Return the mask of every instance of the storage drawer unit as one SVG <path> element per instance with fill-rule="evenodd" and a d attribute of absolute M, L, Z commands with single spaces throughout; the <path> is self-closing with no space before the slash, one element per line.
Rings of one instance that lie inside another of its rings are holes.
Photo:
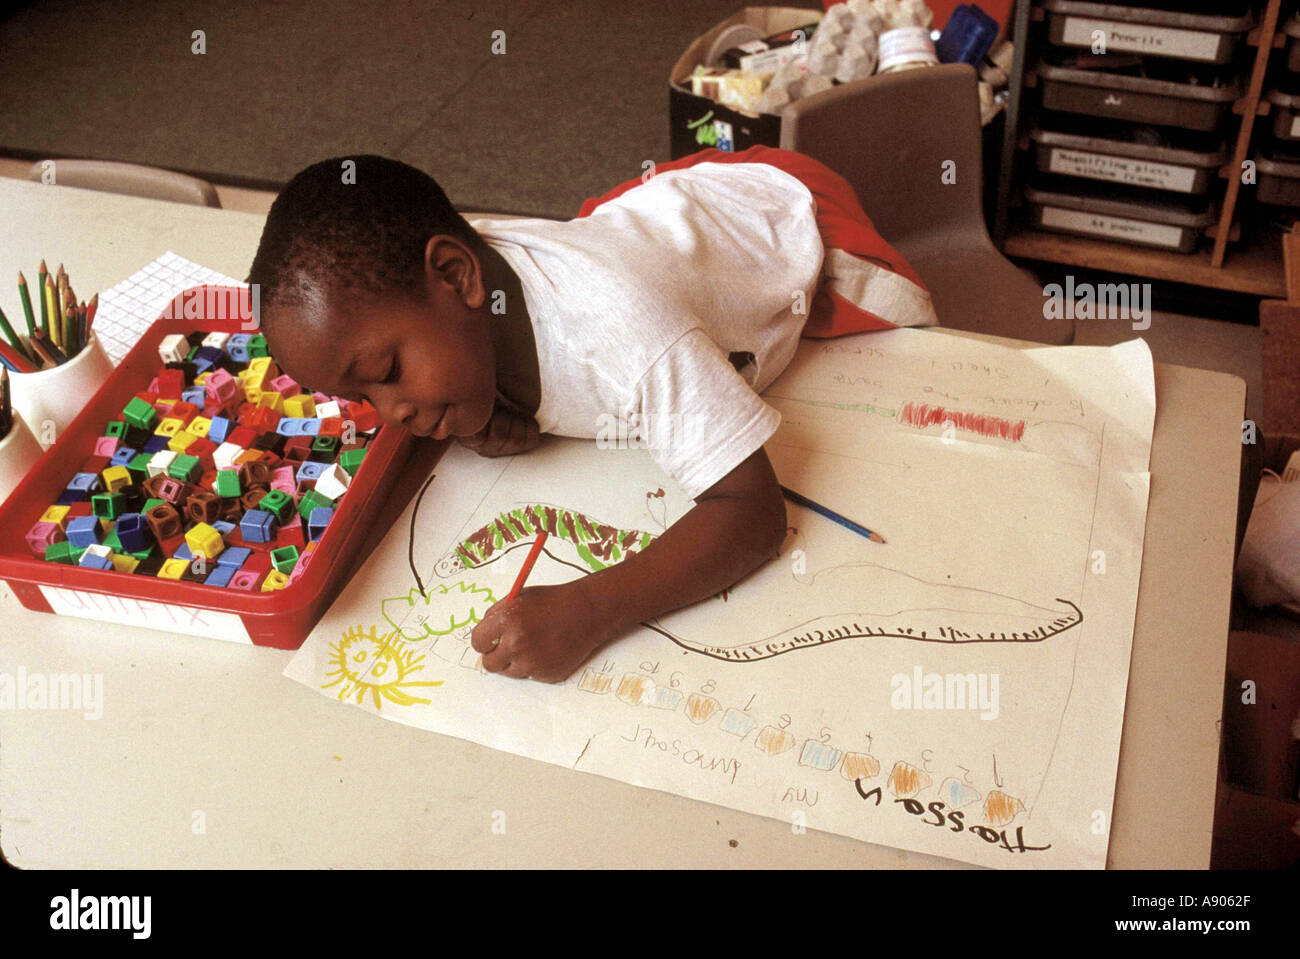
<path fill-rule="evenodd" d="M 1035 148 L 1037 169 L 1044 172 L 1194 195 L 1204 194 L 1228 156 L 1226 146 L 1220 141 L 1216 149 L 1195 149 L 1144 144 L 1135 140 L 1121 129 L 1068 133 L 1036 127 L 1029 134 Z"/>
<path fill-rule="evenodd" d="M 1229 113 L 1232 104 L 1241 94 L 1240 84 L 1235 80 L 1220 87 L 1150 79 L 1121 74 L 1053 65 L 1047 62 L 1040 62 L 1035 69 L 1041 80 L 1043 106 L 1049 109 L 1159 125 L 1168 125 L 1206 132 L 1215 130 Z"/>
<path fill-rule="evenodd" d="M 1213 15 L 1069 0 L 1047 0 L 1045 7 L 1048 17 L 1050 43 L 1058 45 L 1093 49 L 1096 39 L 1104 38 L 1106 53 L 1124 52 L 1220 64 L 1231 60 L 1243 36 L 1253 25 L 1253 18 L 1243 10 L 1236 15 Z"/>
<path fill-rule="evenodd" d="M 1029 202 L 1032 222 L 1042 229 L 1185 253 L 1191 252 L 1208 226 L 1215 222 L 1215 211 L 1212 205 L 1153 201 L 1126 196 L 1089 195 L 1062 191 L 1057 188 L 1026 187 L 1025 196 Z"/>

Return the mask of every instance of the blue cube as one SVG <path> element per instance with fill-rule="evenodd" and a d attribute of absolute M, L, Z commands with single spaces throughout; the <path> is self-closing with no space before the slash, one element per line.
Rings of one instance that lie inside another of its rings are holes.
<path fill-rule="evenodd" d="M 234 523 L 223 520 L 214 521 L 209 524 L 221 534 L 223 538 L 235 531 L 236 527 Z"/>
<path fill-rule="evenodd" d="M 303 419 L 298 417 L 282 416 L 276 427 L 276 431 L 279 435 L 289 437 L 301 435 L 301 426 Z"/>
<path fill-rule="evenodd" d="M 212 417 L 207 437 L 211 442 L 219 444 L 225 441 L 231 430 L 231 422 L 227 417 L 221 416 Z"/>
<path fill-rule="evenodd" d="M 73 479 L 68 485 L 68 489 L 76 489 L 89 493 L 102 492 L 103 486 L 99 473 L 80 472 L 74 475 Z"/>
<path fill-rule="evenodd" d="M 124 552 L 133 553 L 141 551 L 149 547 L 153 533 L 141 513 L 126 513 L 119 516 L 114 527 Z"/>
<path fill-rule="evenodd" d="M 250 358 L 248 346 L 251 334 L 236 334 L 231 336 L 226 345 L 226 352 L 233 360 L 246 364 Z"/>
<path fill-rule="evenodd" d="M 180 559 L 190 562 L 194 559 L 194 555 L 187 542 L 182 542 L 173 553 L 171 558 Z"/>
<path fill-rule="evenodd" d="M 327 469 L 330 464 L 314 461 L 304 461 L 300 466 L 296 474 L 296 482 L 300 485 L 305 481 L 317 480 L 323 472 Z"/>
<path fill-rule="evenodd" d="M 196 386 L 183 389 L 181 396 L 182 401 L 193 404 L 201 409 L 206 403 L 206 390 L 201 386 Z"/>
<path fill-rule="evenodd" d="M 153 453 L 168 449 L 171 438 L 163 435 L 153 434 L 145 443 L 141 452 L 148 453 Z"/>
<path fill-rule="evenodd" d="M 112 570 L 113 566 L 110 560 L 102 556 L 87 552 L 82 554 L 77 563 L 78 566 L 82 567 L 106 570 Z"/>
<path fill-rule="evenodd" d="M 238 571 L 236 567 L 229 566 L 225 566 L 218 564 L 207 576 L 204 580 L 204 584 L 223 587 L 227 586 L 234 575 Z"/>
<path fill-rule="evenodd" d="M 79 516 L 67 522 L 66 531 L 67 540 L 75 546 L 84 548 L 98 543 L 99 519 L 93 516 Z"/>
<path fill-rule="evenodd" d="M 237 570 L 241 567 L 251 554 L 251 550 L 245 547 L 230 547 L 225 549 L 217 558 L 218 565 L 223 566 L 229 566 Z"/>
<path fill-rule="evenodd" d="M 127 466 L 134 457 L 138 455 L 138 451 L 130 447 L 123 446 L 116 451 L 111 458 L 111 466 Z"/>
<path fill-rule="evenodd" d="M 309 436 L 313 436 L 318 435 L 321 423 L 320 418 L 313 417 L 309 418 L 302 418 L 299 420 L 300 424 L 300 435 Z"/>
<path fill-rule="evenodd" d="M 308 521 L 308 532 L 310 540 L 317 540 L 321 538 L 334 513 L 334 509 L 329 507 L 316 507 L 311 510 Z"/>
<path fill-rule="evenodd" d="M 272 513 L 262 510 L 254 509 L 246 512 L 241 519 L 240 526 L 241 537 L 250 542 L 270 542 L 274 539 L 278 526 L 276 518 Z"/>

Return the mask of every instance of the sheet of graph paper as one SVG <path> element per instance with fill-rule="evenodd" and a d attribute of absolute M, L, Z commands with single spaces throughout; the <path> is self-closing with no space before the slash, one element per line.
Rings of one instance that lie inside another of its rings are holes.
<path fill-rule="evenodd" d="M 564 684 L 554 686 L 488 675 L 468 642 L 483 610 L 507 593 L 538 530 L 550 533 L 529 586 L 589 576 L 646 548 L 692 505 L 641 449 L 600 449 L 594 441 L 551 438 L 530 454 L 495 461 L 452 447 L 439 464 L 416 518 L 409 510 L 332 606 L 286 670 L 287 676 L 375 715 L 557 764 L 846 836 L 992 867 L 1104 867 L 1112 810 L 1148 497 L 1155 386 L 1150 352 L 1140 339 L 1111 348 L 1071 347 L 1018 351 L 927 331 L 901 330 L 803 344 L 791 365 L 764 395 L 784 416 L 767 449 L 783 484 L 881 534 L 875 543 L 801 506 L 788 506 L 788 533 L 779 557 L 719 596 L 645 624 L 601 649 Z M 407 562 L 412 521 L 415 560 L 428 592 L 417 590 Z"/>
<path fill-rule="evenodd" d="M 119 363 L 174 297 L 186 289 L 201 285 L 226 285 L 245 286 L 243 282 L 215 271 L 168 251 L 113 287 L 100 293 L 100 300 L 93 328 L 115 365 Z"/>

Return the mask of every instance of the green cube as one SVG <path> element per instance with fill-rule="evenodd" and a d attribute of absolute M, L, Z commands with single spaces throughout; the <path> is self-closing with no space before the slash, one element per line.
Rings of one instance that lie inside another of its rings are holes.
<path fill-rule="evenodd" d="M 296 546 L 290 545 L 272 550 L 271 555 L 272 565 L 280 572 L 286 574 L 292 573 L 299 559 L 299 552 Z"/>
<path fill-rule="evenodd" d="M 121 543 L 115 528 L 109 531 L 103 538 L 102 543 L 115 553 L 121 553 L 123 552 Z"/>
<path fill-rule="evenodd" d="M 126 498 L 121 492 L 101 493 L 93 495 L 91 499 L 93 515 L 102 519 L 115 519 L 124 511 Z"/>
<path fill-rule="evenodd" d="M 124 438 L 126 430 L 126 425 L 125 421 L 118 420 L 108 422 L 104 434 L 105 437 Z"/>
<path fill-rule="evenodd" d="M 77 547 L 65 540 L 48 545 L 45 550 L 44 559 L 48 561 L 72 565 L 76 565 L 84 552 L 84 548 Z"/>
<path fill-rule="evenodd" d="M 249 358 L 269 356 L 269 347 L 265 336 L 261 333 L 252 335 L 247 344 Z"/>
<path fill-rule="evenodd" d="M 148 464 L 154 454 L 147 453 L 139 453 L 130 460 L 127 464 L 128 471 L 141 477 L 147 477 L 147 472 Z"/>
<path fill-rule="evenodd" d="M 318 508 L 331 508 L 335 501 L 311 488 L 304 492 L 299 499 L 298 506 L 298 513 L 304 521 L 308 520 L 313 509 Z"/>
<path fill-rule="evenodd" d="M 191 346 L 186 356 L 186 362 L 192 362 L 201 346 L 201 344 L 196 344 Z"/>
<path fill-rule="evenodd" d="M 240 497 L 242 490 L 237 469 L 222 469 L 217 472 L 215 484 L 215 490 L 218 496 L 225 498 Z"/>
<path fill-rule="evenodd" d="M 139 429 L 152 430 L 157 422 L 157 413 L 153 406 L 138 397 L 134 397 L 122 410 L 125 422 Z"/>
<path fill-rule="evenodd" d="M 339 438 L 330 436 L 318 436 L 314 437 L 311 446 L 311 456 L 315 459 L 325 459 L 332 460 L 339 444 Z"/>
<path fill-rule="evenodd" d="M 157 506 L 166 504 L 165 500 L 158 498 L 147 498 L 139 512 L 143 514 Z"/>
<path fill-rule="evenodd" d="M 201 473 L 200 459 L 192 455 L 178 454 L 168 469 L 168 475 L 188 483 L 197 479 Z"/>
<path fill-rule="evenodd" d="M 339 458 L 339 463 L 349 475 L 355 476 L 367 452 L 365 449 L 354 449 L 345 451 Z"/>
<path fill-rule="evenodd" d="M 276 516 L 277 520 L 282 523 L 286 520 L 292 508 L 293 502 L 291 496 L 280 490 L 270 490 L 258 501 L 258 508 L 271 513 Z"/>

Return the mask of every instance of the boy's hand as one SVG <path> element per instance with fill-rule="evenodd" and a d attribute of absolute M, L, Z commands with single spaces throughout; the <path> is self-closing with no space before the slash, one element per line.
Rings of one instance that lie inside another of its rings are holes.
<path fill-rule="evenodd" d="M 473 648 L 482 655 L 484 668 L 489 672 L 500 673 L 513 678 L 526 678 L 549 683 L 563 682 L 598 647 L 614 636 L 607 619 L 594 614 L 578 583 L 524 588 L 514 600 L 500 602 L 489 608 L 472 632 L 471 641 Z"/>
<path fill-rule="evenodd" d="M 540 443 L 540 430 L 537 422 L 532 416 L 511 410 L 498 403 L 494 409 L 488 424 L 476 434 L 456 438 L 462 445 L 484 456 L 491 457 L 514 455 L 532 450 Z"/>

